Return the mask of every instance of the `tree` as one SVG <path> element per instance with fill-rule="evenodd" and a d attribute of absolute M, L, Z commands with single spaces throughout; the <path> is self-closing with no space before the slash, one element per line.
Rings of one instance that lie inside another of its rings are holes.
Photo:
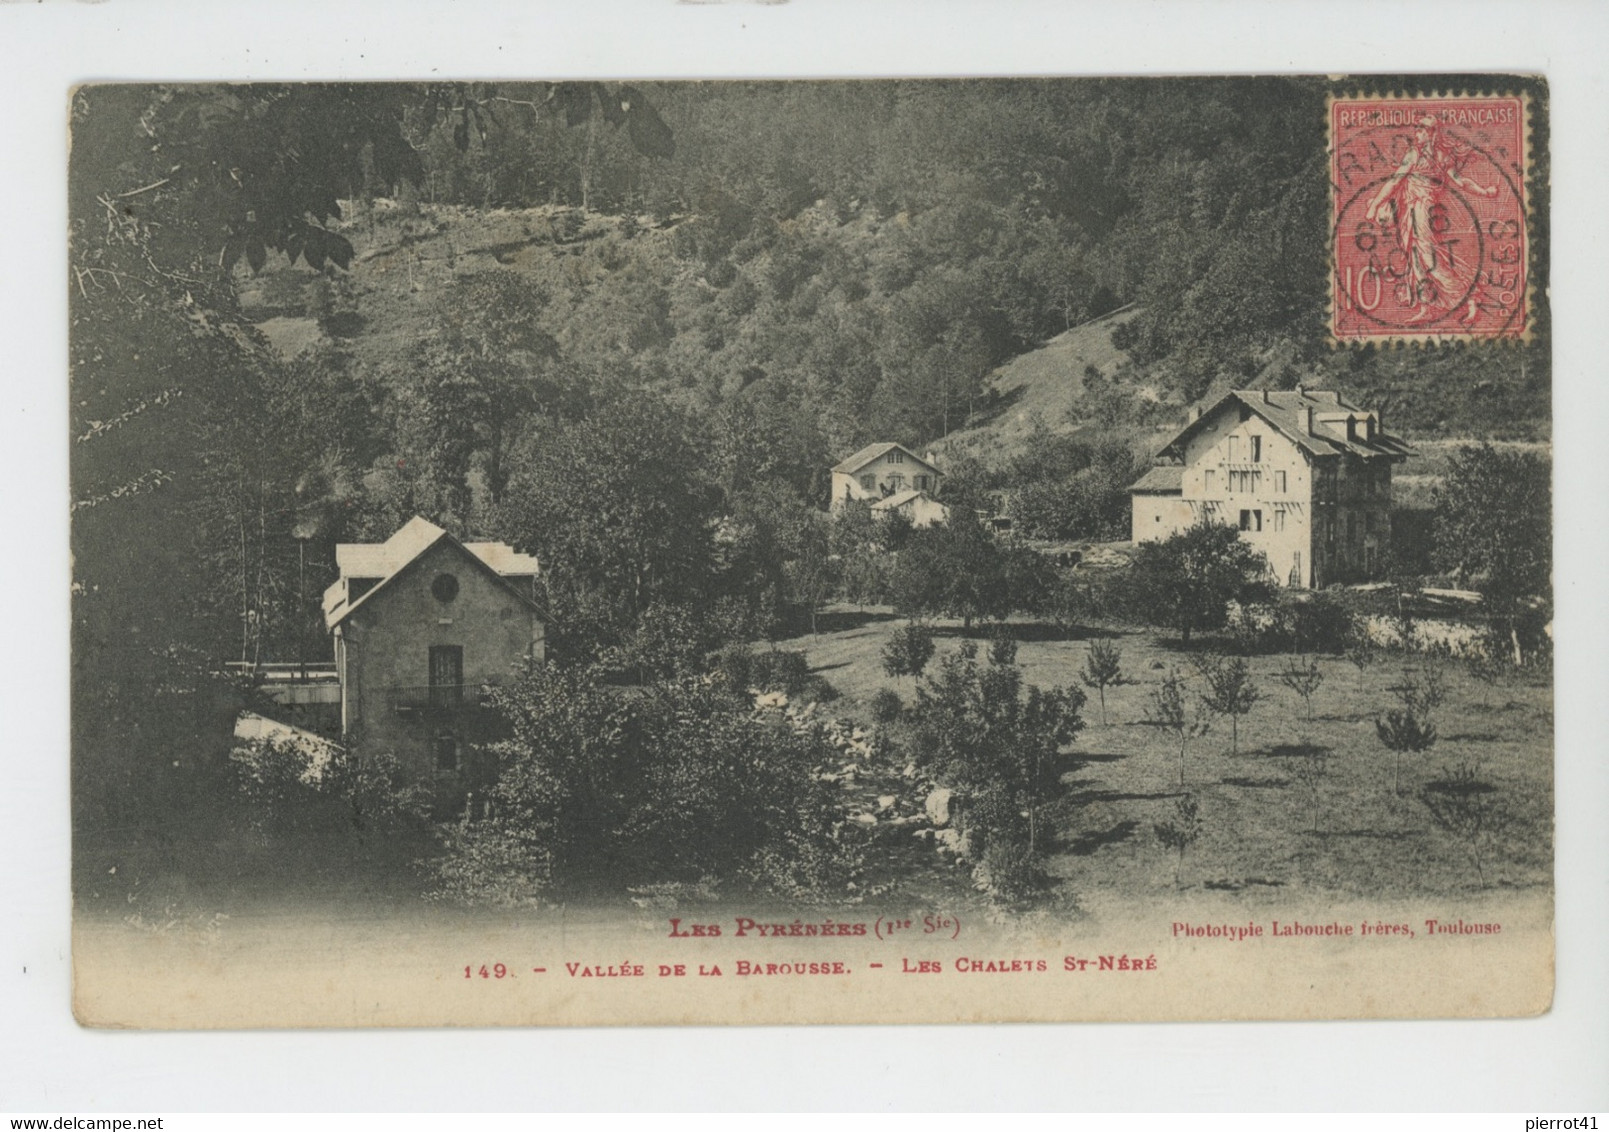
<path fill-rule="evenodd" d="M 1313 719 L 1312 698 L 1324 681 L 1324 675 L 1315 657 L 1290 656 L 1279 675 L 1280 682 L 1299 696 L 1304 704 L 1304 715 L 1310 723 Z"/>
<path fill-rule="evenodd" d="M 905 676 L 918 677 L 923 673 L 935 650 L 932 632 L 926 625 L 913 623 L 896 630 L 890 636 L 883 649 L 883 668 L 888 675 L 898 678 Z"/>
<path fill-rule="evenodd" d="M 1097 640 L 1090 643 L 1085 664 L 1080 674 L 1082 682 L 1087 686 L 1098 690 L 1102 716 L 1102 725 L 1107 726 L 1106 707 L 1104 697 L 1105 687 L 1121 682 L 1121 652 L 1111 640 Z"/>
<path fill-rule="evenodd" d="M 1367 626 L 1360 617 L 1346 638 L 1345 657 L 1356 669 L 1358 674 L 1358 691 L 1362 692 L 1365 670 L 1379 660 L 1379 651 L 1369 634 Z"/>
<path fill-rule="evenodd" d="M 1037 609 L 1054 582 L 1052 570 L 1044 557 L 1025 547 L 1003 547 L 971 513 L 952 508 L 950 522 L 915 531 L 899 554 L 892 585 L 896 611 L 906 615 L 944 615 L 961 617 L 968 632 L 976 619 L 1003 619 L 1013 611 Z"/>
<path fill-rule="evenodd" d="M 991 886 L 1002 896 L 1024 896 L 1031 886 L 1044 845 L 1039 836 L 1039 812 L 1058 787 L 1062 770 L 1059 755 L 1082 729 L 1083 692 L 1075 688 L 1043 690 L 1023 683 L 1021 669 L 996 655 L 987 667 L 978 665 L 976 642 L 969 641 L 941 660 L 938 673 L 917 687 L 916 749 L 926 770 L 965 799 L 969 828 L 982 842 L 981 850 Z"/>
<path fill-rule="evenodd" d="M 714 575 L 714 532 L 720 505 L 719 493 L 705 476 L 693 419 L 655 396 L 642 394 L 611 402 L 590 418 L 529 439 L 511 483 L 502 525 L 505 538 L 534 550 L 544 562 L 550 592 L 561 591 L 567 602 L 581 602 L 599 610 L 611 635 L 625 634 L 651 604 L 683 605 L 707 598 Z"/>
<path fill-rule="evenodd" d="M 1491 843 L 1509 823 L 1510 815 L 1503 803 L 1497 786 L 1482 776 L 1478 764 L 1466 761 L 1451 768 L 1444 768 L 1440 777 L 1424 786 L 1419 795 L 1434 824 L 1461 842 L 1475 867 L 1479 885 L 1485 886 L 1483 862 Z"/>
<path fill-rule="evenodd" d="M 1393 793 L 1401 794 L 1400 773 L 1404 754 L 1422 754 L 1435 744 L 1439 734 L 1431 716 L 1444 699 L 1445 692 L 1440 670 L 1431 664 L 1426 664 L 1417 671 L 1411 668 L 1405 670 L 1402 681 L 1390 689 L 1402 705 L 1388 710 L 1376 720 L 1377 735 L 1383 745 L 1395 753 L 1393 783 Z"/>
<path fill-rule="evenodd" d="M 392 429 L 415 477 L 429 483 L 446 505 L 431 511 L 469 523 L 470 473 L 478 463 L 488 506 L 494 509 L 503 499 L 511 474 L 510 461 L 532 417 L 541 411 L 559 419 L 577 419 L 588 406 L 586 393 L 557 376 L 558 343 L 537 321 L 550 299 L 545 289 L 508 272 L 466 277 L 440 296 L 425 334 L 413 345 L 411 372 L 393 387 Z"/>
<path fill-rule="evenodd" d="M 1516 666 L 1524 662 L 1518 617 L 1526 600 L 1551 598 L 1552 546 L 1550 461 L 1534 452 L 1497 448 L 1489 443 L 1460 449 L 1450 460 L 1448 472 L 1434 497 L 1437 556 L 1440 564 L 1480 590 L 1495 625 L 1509 636 Z"/>
<path fill-rule="evenodd" d="M 1265 599 L 1269 593 L 1267 559 L 1240 538 L 1236 529 L 1225 525 L 1203 521 L 1164 540 L 1142 543 L 1136 550 L 1130 569 L 1130 601 L 1136 615 L 1152 624 L 1178 629 L 1187 645 L 1193 632 L 1220 628 L 1227 623 L 1227 609 L 1231 600 L 1244 605 Z"/>
<path fill-rule="evenodd" d="M 1175 816 L 1173 820 L 1154 824 L 1153 828 L 1159 842 L 1166 848 L 1176 852 L 1175 879 L 1176 888 L 1181 886 L 1182 863 L 1187 849 L 1199 838 L 1202 828 L 1199 805 L 1194 795 L 1186 795 L 1175 801 Z"/>
<path fill-rule="evenodd" d="M 1188 684 L 1175 668 L 1170 668 L 1167 675 L 1152 695 L 1152 719 L 1154 723 L 1173 732 L 1178 745 L 1180 787 L 1185 786 L 1185 759 L 1187 744 L 1190 740 L 1205 735 L 1210 727 L 1199 704 L 1193 717 L 1188 710 Z"/>
<path fill-rule="evenodd" d="M 839 586 L 839 563 L 829 555 L 825 533 L 814 528 L 804 540 L 797 557 L 786 564 L 784 572 L 792 598 L 809 611 L 811 634 L 817 633 L 817 617 L 819 608 L 829 601 Z"/>
<path fill-rule="evenodd" d="M 1313 833 L 1318 833 L 1324 797 L 1324 786 L 1329 774 L 1331 754 L 1328 748 L 1303 741 L 1295 752 L 1284 760 L 1285 769 L 1296 781 L 1307 799 L 1312 822 L 1311 827 Z"/>
<path fill-rule="evenodd" d="M 1251 679 L 1249 663 L 1242 657 L 1207 656 L 1200 663 L 1200 669 L 1208 685 L 1208 691 L 1202 695 L 1202 702 L 1213 714 L 1230 716 L 1232 723 L 1232 754 L 1238 754 L 1238 717 L 1248 713 L 1262 695 Z"/>
<path fill-rule="evenodd" d="M 894 610 L 905 615 L 941 615 L 962 617 L 968 631 L 976 618 L 1004 618 L 1011 609 L 1004 553 L 974 516 L 952 511 L 951 521 L 916 531 L 900 554 L 893 573 Z"/>

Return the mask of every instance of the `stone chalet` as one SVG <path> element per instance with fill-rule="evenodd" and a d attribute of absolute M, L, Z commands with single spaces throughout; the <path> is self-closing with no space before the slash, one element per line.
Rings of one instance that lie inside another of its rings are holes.
<path fill-rule="evenodd" d="M 880 442 L 865 447 L 832 467 L 831 509 L 837 510 L 850 501 L 867 501 L 878 515 L 902 513 L 918 527 L 947 520 L 948 509 L 934 498 L 938 492 L 942 475 L 931 461 L 896 443 Z"/>
<path fill-rule="evenodd" d="M 1333 391 L 1307 391 L 1299 386 L 1293 391 L 1237 390 L 1196 411 L 1190 422 L 1160 448 L 1156 465 L 1131 486 L 1133 542 L 1160 540 L 1202 521 L 1233 524 L 1247 541 L 1266 556 L 1276 577 L 1287 585 L 1312 588 L 1378 578 L 1386 568 L 1390 550 L 1392 468 L 1414 452 L 1402 439 L 1386 433 L 1379 411 L 1358 408 Z"/>
<path fill-rule="evenodd" d="M 333 636 L 343 737 L 357 753 L 390 751 L 412 780 L 434 782 L 440 795 L 474 784 L 478 769 L 471 765 L 471 744 L 491 737 L 497 720 L 484 701 L 488 688 L 507 679 L 524 659 L 543 659 L 546 619 L 536 601 L 537 560 L 500 542 L 463 542 L 429 521 L 416 516 L 382 544 L 338 544 L 336 551 L 339 579 L 324 592 L 323 607 L 326 625 Z"/>

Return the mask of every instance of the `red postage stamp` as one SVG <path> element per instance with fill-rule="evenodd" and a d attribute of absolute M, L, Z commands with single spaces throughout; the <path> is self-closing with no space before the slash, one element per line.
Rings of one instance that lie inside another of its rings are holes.
<path fill-rule="evenodd" d="M 1527 216 L 1528 108 L 1522 96 L 1447 95 L 1442 97 L 1362 96 L 1331 99 L 1329 110 L 1332 207 L 1330 330 L 1337 343 L 1523 339 L 1530 334 Z"/>

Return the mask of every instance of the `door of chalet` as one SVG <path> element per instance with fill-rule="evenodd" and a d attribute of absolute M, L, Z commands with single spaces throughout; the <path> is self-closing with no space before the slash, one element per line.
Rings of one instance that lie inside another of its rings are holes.
<path fill-rule="evenodd" d="M 461 646 L 431 646 L 429 652 L 429 700 L 431 708 L 440 709 L 456 708 L 462 704 L 463 678 L 463 655 Z"/>

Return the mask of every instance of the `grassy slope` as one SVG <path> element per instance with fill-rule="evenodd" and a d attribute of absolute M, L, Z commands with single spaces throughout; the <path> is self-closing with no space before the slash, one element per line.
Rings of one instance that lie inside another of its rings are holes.
<path fill-rule="evenodd" d="M 1187 748 L 1185 789 L 1197 795 L 1205 828 L 1182 865 L 1183 890 L 1231 910 L 1323 901 L 1411 901 L 1476 892 L 1478 877 L 1461 844 L 1433 826 L 1416 792 L 1444 766 L 1474 759 L 1497 785 L 1510 819 L 1485 865 L 1487 884 L 1496 891 L 1545 890 L 1551 877 L 1552 735 L 1551 687 L 1521 680 L 1488 689 L 1456 664 L 1448 667 L 1449 698 L 1437 714 L 1443 737 L 1429 753 L 1402 764 L 1402 795 L 1393 792 L 1394 757 L 1375 737 L 1374 716 L 1396 702 L 1388 688 L 1402 676 L 1398 658 L 1359 672 L 1342 658 L 1320 658 L 1325 680 L 1314 698 L 1314 721 L 1304 720 L 1300 698 L 1277 682 L 1284 657 L 1256 657 L 1250 662 L 1263 698 L 1240 723 L 1239 750 L 1232 755 L 1227 718 Z M 1153 824 L 1172 819 L 1180 788 L 1177 748 L 1166 733 L 1146 722 L 1152 694 L 1171 665 L 1190 675 L 1190 656 L 1144 632 L 1117 632 L 1127 683 L 1107 690 L 1108 726 L 1103 726 L 1093 691 L 1053 820 L 1058 832 L 1049 870 L 1059 883 L 1051 903 L 1069 911 L 1176 899 L 1173 856 L 1156 841 Z M 900 623 L 884 614 L 841 630 L 791 641 L 845 696 L 831 706 L 834 714 L 861 714 L 878 688 L 894 688 L 909 702 L 914 688 L 881 672 L 881 646 Z M 1023 626 L 1018 656 L 1027 681 L 1044 687 L 1077 685 L 1088 638 L 1044 639 L 1037 626 Z M 1330 751 L 1329 772 L 1321 787 L 1316 833 L 1312 808 L 1295 771 L 1295 746 L 1305 739 Z M 940 624 L 940 655 L 958 646 L 958 627 Z"/>
<path fill-rule="evenodd" d="M 1083 394 L 1085 370 L 1092 365 L 1107 377 L 1121 369 L 1129 357 L 1111 343 L 1111 332 L 1135 316 L 1136 310 L 1126 309 L 1072 328 L 1048 341 L 1039 348 L 1016 357 L 993 372 L 987 388 L 1000 399 L 999 406 L 969 428 L 954 432 L 935 448 L 970 449 L 987 458 L 1010 455 L 1019 451 L 1036 428 L 1045 427 L 1058 432 L 1071 432 L 1074 426 L 1070 412 Z"/>

